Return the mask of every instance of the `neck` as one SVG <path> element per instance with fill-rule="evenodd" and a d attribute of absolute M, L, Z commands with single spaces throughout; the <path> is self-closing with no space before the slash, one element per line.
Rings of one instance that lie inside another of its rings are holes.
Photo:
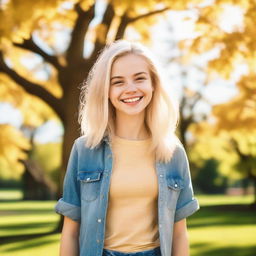
<path fill-rule="evenodd" d="M 138 115 L 122 115 L 121 117 L 117 115 L 115 125 L 115 134 L 120 137 L 122 138 L 134 140 L 141 140 L 146 139 L 149 137 L 149 133 L 146 127 L 144 119 L 144 113 L 142 113 Z"/>

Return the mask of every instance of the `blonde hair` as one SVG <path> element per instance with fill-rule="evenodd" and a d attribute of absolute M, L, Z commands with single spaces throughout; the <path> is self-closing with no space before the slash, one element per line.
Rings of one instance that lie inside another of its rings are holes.
<path fill-rule="evenodd" d="M 86 146 L 92 148 L 100 144 L 104 136 L 108 136 L 111 139 L 115 133 L 115 110 L 109 100 L 110 75 L 113 62 L 120 57 L 129 54 L 134 54 L 143 57 L 147 62 L 154 90 L 152 99 L 146 109 L 145 123 L 152 137 L 152 141 L 151 150 L 155 150 L 157 161 L 167 162 L 169 161 L 178 142 L 175 132 L 178 120 L 178 104 L 174 102 L 168 93 L 161 78 L 159 67 L 149 51 L 145 47 L 138 43 L 129 42 L 124 40 L 118 40 L 105 47 L 97 59 L 81 89 L 79 116 L 79 122 L 81 126 L 81 132 L 86 138 Z"/>

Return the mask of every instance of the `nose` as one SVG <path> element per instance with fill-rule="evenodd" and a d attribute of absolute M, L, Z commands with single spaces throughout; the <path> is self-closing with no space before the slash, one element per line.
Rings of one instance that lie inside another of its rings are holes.
<path fill-rule="evenodd" d="M 136 92 L 137 91 L 137 87 L 135 83 L 132 81 L 130 81 L 127 83 L 126 92 Z"/>

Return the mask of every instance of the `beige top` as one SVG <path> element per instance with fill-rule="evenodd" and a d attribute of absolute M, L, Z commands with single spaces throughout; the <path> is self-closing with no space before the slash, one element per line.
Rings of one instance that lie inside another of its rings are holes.
<path fill-rule="evenodd" d="M 153 249 L 154 248 L 160 246 L 158 228 L 158 214 L 157 210 L 158 186 L 157 177 L 154 164 L 155 162 L 154 154 L 148 150 L 152 139 L 140 140 L 129 140 L 118 137 L 114 137 L 112 144 L 112 148 L 114 159 L 110 188 L 106 225 L 104 248 L 122 252 L 134 252 Z"/>

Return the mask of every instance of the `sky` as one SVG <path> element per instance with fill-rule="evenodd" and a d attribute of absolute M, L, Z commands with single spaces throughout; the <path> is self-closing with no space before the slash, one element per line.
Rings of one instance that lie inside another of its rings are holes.
<path fill-rule="evenodd" d="M 170 12 L 168 15 L 169 22 L 162 20 L 154 26 L 152 28 L 152 43 L 151 50 L 160 60 L 164 69 L 166 70 L 168 82 L 176 98 L 179 98 L 181 93 L 181 86 L 184 82 L 180 76 L 181 68 L 174 62 L 170 62 L 167 57 L 171 58 L 180 53 L 174 46 L 170 46 L 173 39 L 175 40 L 179 40 L 194 36 L 193 24 L 190 20 L 183 21 L 184 16 L 189 16 L 193 20 L 194 13 L 188 12 Z M 190 88 L 194 90 L 201 90 L 204 96 L 210 104 L 202 103 L 198 104 L 197 111 L 202 112 L 209 113 L 211 109 L 210 105 L 226 102 L 237 94 L 235 83 L 236 78 L 231 81 L 226 81 L 219 79 L 214 81 L 206 87 L 202 88 L 202 81 L 204 74 L 200 73 L 194 67 L 189 67 L 187 71 L 188 75 L 186 78 L 186 83 L 189 83 Z M 62 125 L 53 120 L 49 120 L 37 130 L 35 138 L 38 143 L 45 143 L 57 141 L 61 141 L 62 136 L 64 131 Z M 6 102 L 2 102 L 0 105 L 0 124 L 10 124 L 18 128 L 20 127 L 23 121 L 22 115 L 18 109 L 16 109 Z M 98 16 L 92 23 L 92 25 L 100 21 L 100 17 L 105 6 L 101 5 L 97 7 Z M 210 55 L 203 58 L 198 58 L 199 63 L 195 63 L 198 65 L 205 65 L 205 62 L 210 58 L 212 53 L 208 53 Z M 41 59 L 36 58 L 25 62 L 28 68 L 32 66 Z M 233 24 L 232 18 L 229 18 L 228 22 L 223 22 L 223 26 L 228 30 Z M 64 37 L 60 42 L 60 51 L 63 51 L 63 40 L 68 40 L 65 35 L 61 35 L 60 32 L 59 38 Z M 136 38 L 136 34 L 132 31 L 127 32 L 129 39 Z M 91 45 L 87 43 L 85 46 L 85 56 L 91 49 Z M 39 70 L 38 75 L 41 79 L 46 79 L 44 72 L 40 71 Z M 43 46 L 38 39 L 37 42 L 42 48 Z M 169 56 L 165 54 L 168 52 Z"/>

